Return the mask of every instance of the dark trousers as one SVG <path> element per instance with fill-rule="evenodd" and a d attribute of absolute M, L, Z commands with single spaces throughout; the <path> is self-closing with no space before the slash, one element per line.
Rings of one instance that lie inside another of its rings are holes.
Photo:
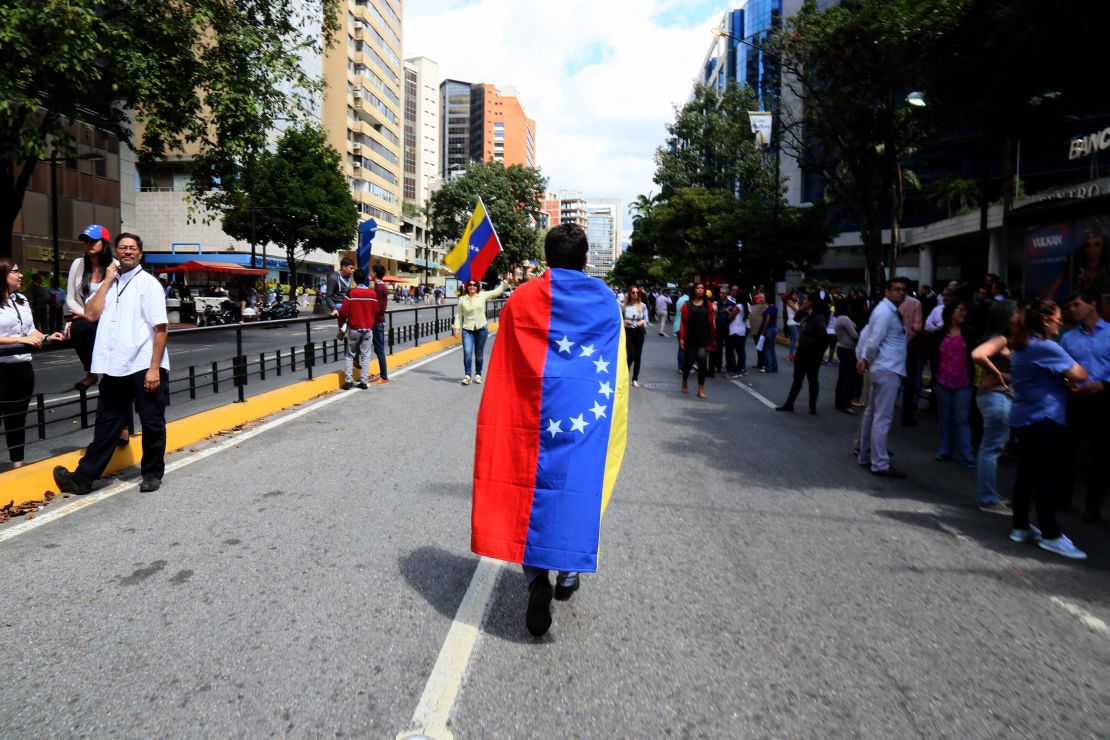
<path fill-rule="evenodd" d="M 856 383 L 857 372 L 855 367 L 856 359 L 854 349 L 837 347 L 837 357 L 839 362 L 837 382 L 835 396 L 835 409 L 842 411 L 850 411 L 850 405 Z"/>
<path fill-rule="evenodd" d="M 1054 539 L 1060 535 L 1055 510 L 1057 496 L 1058 464 L 1065 454 L 1065 427 L 1054 422 L 1044 420 L 1028 426 L 1015 429 L 1021 448 L 1018 464 L 1018 472 L 1012 493 L 1013 529 L 1029 529 L 1029 511 L 1031 502 L 1035 507 L 1039 526 L 1045 539 Z"/>
<path fill-rule="evenodd" d="M 24 461 L 26 432 L 25 427 L 27 411 L 34 388 L 34 375 L 31 361 L 24 362 L 0 363 L 0 417 L 4 430 L 10 460 L 14 463 Z"/>
<path fill-rule="evenodd" d="M 708 372 L 708 364 L 707 351 L 704 346 L 698 346 L 700 347 L 687 349 L 685 353 L 685 363 L 683 369 L 683 383 L 687 382 L 692 369 L 696 364 L 697 370 L 697 380 L 699 386 L 703 386 Z"/>
<path fill-rule="evenodd" d="M 145 370 L 123 377 L 104 375 L 100 382 L 100 393 L 96 415 L 94 436 L 77 468 L 76 475 L 91 482 L 100 477 L 115 452 L 121 432 L 131 418 L 132 404 L 137 411 L 142 425 L 142 452 L 141 471 L 143 478 L 163 478 L 166 437 L 165 409 L 169 402 L 168 372 L 162 368 L 160 386 L 152 393 L 147 393 L 144 388 Z"/>
<path fill-rule="evenodd" d="M 798 346 L 793 369 L 793 381 L 788 398 L 784 406 L 792 408 L 801 390 L 803 379 L 808 379 L 809 399 L 809 409 L 815 412 L 819 389 L 819 372 L 822 361 L 824 346 Z"/>
<path fill-rule="evenodd" d="M 380 377 L 384 380 L 388 380 L 385 340 L 386 326 L 383 322 L 374 326 L 373 331 L 373 349 L 377 359 L 379 372 Z"/>
<path fill-rule="evenodd" d="M 1066 452 L 1057 507 L 1063 509 L 1071 508 L 1076 475 L 1077 453 L 1085 441 L 1088 445 L 1089 457 L 1087 469 L 1086 492 L 1084 510 L 1091 514 L 1098 514 L 1106 498 L 1110 474 L 1107 463 L 1101 456 L 1110 450 L 1110 392 L 1104 391 L 1097 394 L 1076 394 L 1069 398 L 1067 419 Z"/>
<path fill-rule="evenodd" d="M 919 354 L 915 340 L 907 343 L 906 364 L 906 374 L 902 386 L 901 424 L 913 424 L 916 420 L 916 409 L 918 393 L 918 385 L 920 381 L 921 373 L 919 365 Z"/>
<path fill-rule="evenodd" d="M 90 372 L 91 361 L 98 323 L 79 318 L 72 320 L 70 328 L 70 339 L 75 351 L 79 358 L 86 373 Z"/>
<path fill-rule="evenodd" d="M 638 376 L 640 371 L 642 354 L 646 333 L 645 328 L 626 328 L 627 360 L 630 369 L 632 381 L 638 381 Z"/>
<path fill-rule="evenodd" d="M 710 365 L 710 377 L 713 377 L 716 372 L 722 372 L 724 368 L 726 344 L 728 339 L 728 327 L 726 322 L 723 326 L 719 325 L 716 328 L 716 344 L 712 354 L 712 361 Z"/>
<path fill-rule="evenodd" d="M 728 372 L 739 372 L 745 369 L 746 363 L 746 350 L 745 346 L 746 336 L 742 335 L 734 335 L 730 334 L 727 338 L 726 343 L 726 368 Z"/>

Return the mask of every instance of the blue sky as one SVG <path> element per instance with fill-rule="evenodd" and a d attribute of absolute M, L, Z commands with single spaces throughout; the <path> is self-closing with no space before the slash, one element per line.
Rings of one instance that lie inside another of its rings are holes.
<path fill-rule="evenodd" d="M 425 56 L 439 63 L 440 77 L 516 87 L 527 114 L 537 121 L 538 163 L 552 190 L 580 190 L 589 197 L 617 197 L 626 205 L 638 194 L 658 189 L 652 182 L 655 149 L 664 142 L 666 124 L 674 119 L 673 105 L 684 103 L 712 39 L 710 32 L 730 4 L 700 0 L 568 0 L 558 3 L 537 3 L 520 0 L 408 0 L 405 4 L 404 57 Z M 623 238 L 627 238 L 631 220 L 625 213 Z"/>

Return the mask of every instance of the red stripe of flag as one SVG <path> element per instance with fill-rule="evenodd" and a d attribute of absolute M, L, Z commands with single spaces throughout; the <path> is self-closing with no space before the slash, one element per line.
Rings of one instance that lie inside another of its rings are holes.
<path fill-rule="evenodd" d="M 470 266 L 471 279 L 482 280 L 486 271 L 491 263 L 497 256 L 501 250 L 501 246 L 495 233 L 491 232 L 490 236 L 471 261 Z"/>

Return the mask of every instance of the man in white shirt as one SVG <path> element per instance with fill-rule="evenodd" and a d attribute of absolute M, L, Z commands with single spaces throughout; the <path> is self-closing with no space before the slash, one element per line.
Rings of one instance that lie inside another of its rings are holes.
<path fill-rule="evenodd" d="M 169 359 L 166 350 L 168 323 L 164 295 L 160 284 L 154 276 L 142 270 L 142 241 L 137 235 L 124 233 L 116 237 L 116 262 L 107 268 L 104 280 L 96 293 L 85 303 L 85 315 L 92 321 L 98 321 L 91 371 L 102 375 L 94 436 L 76 470 L 71 472 L 61 465 L 54 468 L 54 479 L 61 491 L 86 495 L 110 462 L 122 430 L 130 418 L 133 405 L 142 421 L 141 491 L 147 492 L 159 489 L 164 472 L 166 437 L 165 409 L 169 401 L 168 375 Z"/>
<path fill-rule="evenodd" d="M 873 310 L 868 324 L 869 330 L 866 342 L 861 341 L 862 350 L 857 349 L 857 371 L 869 373 L 871 381 L 871 394 L 861 425 L 860 449 L 858 461 L 861 466 L 868 466 L 873 474 L 881 477 L 904 478 L 905 474 L 890 465 L 887 443 L 887 437 L 892 424 L 896 399 L 906 371 L 907 335 L 898 307 L 905 300 L 909 286 L 909 279 L 896 277 L 887 282 L 885 298 Z"/>

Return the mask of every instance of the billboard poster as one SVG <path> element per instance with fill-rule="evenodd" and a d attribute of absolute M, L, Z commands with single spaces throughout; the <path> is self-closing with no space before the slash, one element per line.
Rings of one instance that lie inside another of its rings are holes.
<path fill-rule="evenodd" d="M 1026 298 L 1047 297 L 1062 305 L 1073 291 L 1087 290 L 1101 297 L 1103 316 L 1110 315 L 1110 246 L 1108 236 L 1110 229 L 1110 215 L 1101 215 L 1047 225 L 1026 233 L 1024 246 L 1026 277 Z"/>

